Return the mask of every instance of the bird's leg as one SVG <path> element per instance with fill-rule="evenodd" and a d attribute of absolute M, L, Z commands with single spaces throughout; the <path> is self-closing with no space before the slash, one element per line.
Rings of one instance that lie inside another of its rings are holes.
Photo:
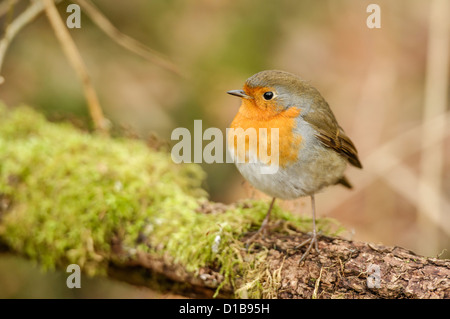
<path fill-rule="evenodd" d="M 274 197 L 272 200 L 267 213 L 258 231 L 258 233 L 260 232 L 264 232 L 267 226 L 268 222 L 270 218 L 271 211 L 272 209 L 276 198 Z"/>
<path fill-rule="evenodd" d="M 295 247 L 296 249 L 301 247 L 309 243 L 309 245 L 305 252 L 302 256 L 299 261 L 299 265 L 302 262 L 309 253 L 313 246 L 313 244 L 316 251 L 317 252 L 319 252 L 318 245 L 316 228 L 315 217 L 315 198 L 313 193 L 311 196 L 312 213 L 313 221 L 313 233 L 311 237 Z"/>
<path fill-rule="evenodd" d="M 258 231 L 253 235 L 245 242 L 249 243 L 252 242 L 259 235 L 264 233 L 270 218 L 270 214 L 274 204 L 276 198 L 274 197 L 272 200 L 267 213 Z"/>

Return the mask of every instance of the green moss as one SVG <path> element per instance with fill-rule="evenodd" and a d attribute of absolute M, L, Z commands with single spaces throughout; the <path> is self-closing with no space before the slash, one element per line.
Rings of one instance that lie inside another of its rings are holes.
<path fill-rule="evenodd" d="M 260 224 L 268 207 L 268 202 L 253 201 L 246 205 L 241 205 L 222 213 L 208 214 L 196 212 L 207 195 L 200 186 L 205 176 L 200 167 L 194 164 L 177 165 L 172 162 L 169 154 L 152 150 L 139 140 L 113 139 L 81 132 L 66 124 L 56 124 L 47 122 L 44 117 L 27 107 L 20 107 L 11 112 L 0 104 L 0 195 L 10 199 L 13 203 L 6 213 L 1 214 L 0 237 L 15 250 L 39 262 L 48 269 L 77 262 L 87 274 L 105 274 L 107 269 L 107 257 L 111 251 L 111 242 L 118 238 L 131 255 L 136 249 L 166 257 L 170 262 L 183 264 L 186 269 L 195 273 L 204 265 L 219 269 L 226 279 L 224 284 L 233 282 L 238 278 L 245 280 L 238 295 L 254 297 L 271 296 L 270 291 L 276 287 L 276 281 L 269 287 L 263 287 L 261 272 L 265 272 L 263 260 L 268 252 L 261 251 L 250 260 L 243 260 L 241 252 L 244 246 L 238 239 L 253 227 Z M 301 220 L 275 206 L 273 213 L 275 219 L 285 219 L 296 228 L 309 230 L 311 226 L 310 220 Z M 319 220 L 319 227 L 325 228 L 332 224 Z"/>

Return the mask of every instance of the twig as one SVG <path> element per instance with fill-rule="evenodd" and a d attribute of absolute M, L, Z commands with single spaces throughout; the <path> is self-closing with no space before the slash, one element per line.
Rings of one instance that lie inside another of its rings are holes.
<path fill-rule="evenodd" d="M 322 274 L 324 267 L 321 267 L 320 270 L 319 276 L 315 283 L 315 285 L 312 296 L 312 299 L 317 299 L 318 297 L 318 290 L 320 285 L 321 277 L 322 279 Z"/>
<path fill-rule="evenodd" d="M 15 5 L 15 3 L 19 0 L 8 0 L 10 1 L 5 1 L 1 3 L 0 4 L 0 16 L 4 15 L 5 14 L 9 11 L 11 7 Z"/>
<path fill-rule="evenodd" d="M 142 57 L 155 64 L 180 76 L 182 76 L 182 74 L 178 67 L 158 52 L 146 46 L 138 41 L 119 31 L 95 6 L 90 0 L 75 0 L 83 9 L 84 11 L 98 27 L 106 33 L 113 40 L 126 49 Z"/>
<path fill-rule="evenodd" d="M 361 84 L 360 94 L 358 101 L 354 110 L 355 114 L 353 118 L 353 128 L 350 135 L 357 137 L 364 137 L 363 143 L 357 143 L 360 154 L 366 154 L 371 150 L 376 149 L 380 143 L 381 137 L 384 130 L 385 120 L 389 113 L 387 107 L 378 107 L 386 104 L 385 98 L 391 96 L 395 86 L 395 82 L 397 78 L 398 71 L 392 60 L 388 59 L 385 56 L 375 55 L 368 65 L 367 73 Z"/>
<path fill-rule="evenodd" d="M 448 70 L 449 64 L 449 44 L 448 40 L 450 36 L 448 19 L 447 15 L 450 10 L 449 0 L 435 0 L 430 3 L 427 57 L 427 66 L 425 80 L 424 106 L 423 121 L 445 113 L 447 105 Z M 419 187 L 418 216 L 418 223 L 420 231 L 418 238 L 418 244 L 424 248 L 433 251 L 439 249 L 439 234 L 435 230 L 435 225 L 439 225 L 443 214 L 440 197 L 445 197 L 442 193 L 443 154 L 443 140 L 428 149 L 423 148 L 421 156 Z M 445 121 L 439 121 L 433 128 L 424 128 L 421 136 L 422 144 L 426 144 L 429 139 L 445 135 Z"/>
<path fill-rule="evenodd" d="M 45 9 L 47 16 L 67 58 L 81 80 L 86 98 L 88 103 L 90 113 L 96 129 L 104 133 L 108 133 L 109 123 L 104 116 L 95 90 L 93 86 L 85 65 L 81 56 L 77 48 L 57 10 L 53 0 L 42 0 L 45 6 Z"/>
<path fill-rule="evenodd" d="M 355 176 L 354 181 L 355 189 L 350 192 L 346 192 L 332 201 L 323 203 L 322 204 L 324 210 L 329 211 L 340 205 L 349 199 L 357 195 L 379 178 L 401 165 L 403 159 L 431 146 L 442 141 L 446 136 L 450 136 L 450 128 L 447 124 L 444 135 L 434 136 L 427 140 L 425 144 L 414 142 L 419 139 L 423 130 L 429 130 L 436 126 L 439 122 L 450 123 L 450 111 L 425 121 L 410 129 L 399 134 L 394 138 L 378 147 L 377 149 L 363 159 L 364 169 L 365 174 Z M 444 225 L 439 223 L 438 227 L 444 230 Z M 392 160 L 387 161 L 388 157 Z"/>
<path fill-rule="evenodd" d="M 421 195 L 420 193 L 425 189 L 427 195 L 429 200 L 438 204 L 442 211 L 450 211 L 450 202 L 445 197 L 441 195 L 440 191 L 434 187 L 434 185 L 425 180 L 421 180 L 407 165 L 400 164 L 388 174 L 380 175 L 394 190 L 412 203 L 416 207 L 420 207 Z M 446 235 L 450 236 L 450 216 L 443 215 L 431 214 L 428 210 L 423 213 L 426 214 L 426 218 L 433 222 L 434 228 L 440 228 Z M 394 162 L 396 161 L 395 157 L 386 153 L 385 162 Z M 441 249 L 434 247 L 435 248 L 428 247 L 428 249 L 435 251 Z M 421 185 L 420 189 L 417 185 Z M 428 236 L 426 241 L 428 241 Z"/>
<path fill-rule="evenodd" d="M 8 48 L 11 42 L 21 29 L 34 20 L 38 15 L 44 11 L 44 6 L 42 2 L 38 1 L 33 1 L 28 8 L 15 18 L 7 27 L 5 31 L 4 37 L 0 41 L 0 84 L 4 83 L 4 79 L 1 75 L 1 71 L 5 55 Z M 2 10 L 6 10 L 4 7 L 2 6 Z M 60 3 L 60 0 L 56 1 Z M 10 5 L 10 3 L 7 4 Z"/>

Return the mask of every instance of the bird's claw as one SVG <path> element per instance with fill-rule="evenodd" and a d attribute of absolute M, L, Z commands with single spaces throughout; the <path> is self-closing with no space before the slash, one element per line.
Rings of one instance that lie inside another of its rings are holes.
<path fill-rule="evenodd" d="M 260 237 L 261 237 L 263 240 L 265 236 L 267 231 L 267 227 L 265 224 L 264 227 L 262 227 L 246 240 L 245 241 L 245 247 L 248 248 L 256 239 Z"/>
<path fill-rule="evenodd" d="M 304 241 L 295 247 L 295 249 L 301 248 L 309 243 L 309 245 L 308 247 L 302 256 L 299 261 L 299 264 L 303 261 L 310 252 L 314 244 L 314 247 L 317 253 L 321 252 L 320 251 L 318 247 L 318 242 L 317 237 L 318 239 L 317 233 L 314 232 L 312 236 L 308 239 Z"/>

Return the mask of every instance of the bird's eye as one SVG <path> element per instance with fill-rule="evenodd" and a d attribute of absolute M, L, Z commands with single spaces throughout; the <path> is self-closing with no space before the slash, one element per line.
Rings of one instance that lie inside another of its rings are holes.
<path fill-rule="evenodd" d="M 264 99 L 267 100 L 271 100 L 273 98 L 274 94 L 275 93 L 268 91 L 270 92 L 265 92 L 263 95 Z"/>

